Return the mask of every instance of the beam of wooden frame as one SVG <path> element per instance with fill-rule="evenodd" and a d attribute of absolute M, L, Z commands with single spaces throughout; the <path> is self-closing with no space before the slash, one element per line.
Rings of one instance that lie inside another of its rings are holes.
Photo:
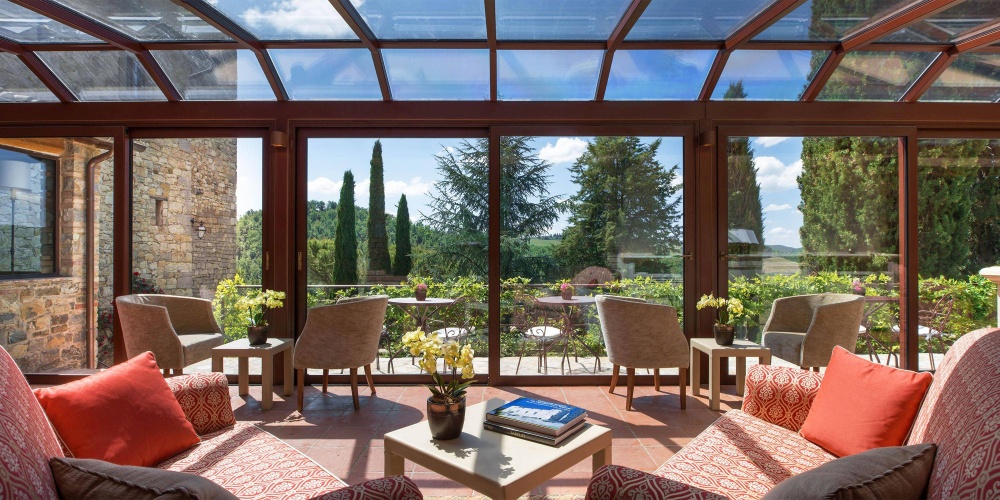
<path fill-rule="evenodd" d="M 765 9 L 760 12 L 753 18 L 742 26 L 728 38 L 725 41 L 725 48 L 730 50 L 741 46 L 748 42 L 755 36 L 762 32 L 786 15 L 805 2 L 805 0 L 777 0 Z"/>
<path fill-rule="evenodd" d="M 817 72 L 804 91 L 800 99 L 802 102 L 813 102 L 817 97 L 843 59 L 845 52 L 841 50 L 834 50 L 829 55 Z"/>
<path fill-rule="evenodd" d="M 498 77 L 497 44 L 496 19 L 496 4 L 495 0 L 484 0 L 487 43 L 489 50 L 490 78 L 490 101 L 497 101 L 498 97 Z"/>
<path fill-rule="evenodd" d="M 5 39 L 0 37 L 0 52 L 15 54 L 19 54 L 24 51 L 23 47 L 16 43 Z"/>
<path fill-rule="evenodd" d="M 940 53 L 910 87 L 899 100 L 902 102 L 915 102 L 929 89 L 938 78 L 950 65 L 954 60 L 956 55 L 955 51 Z"/>
<path fill-rule="evenodd" d="M 1000 18 L 962 34 L 955 40 L 955 47 L 958 52 L 965 52 L 992 45 L 1000 41 Z"/>
<path fill-rule="evenodd" d="M 888 35 L 955 5 L 965 0 L 917 0 L 891 11 L 873 20 L 847 34 L 843 37 L 841 45 L 845 51 L 857 49 L 873 42 L 884 36 Z"/>
<path fill-rule="evenodd" d="M 23 64 L 38 77 L 41 82 L 62 102 L 76 102 L 78 99 L 49 68 L 32 52 L 26 51 L 18 55 Z"/>
<path fill-rule="evenodd" d="M 603 101 L 605 94 L 613 61 L 614 53 L 623 42 L 628 33 L 638 20 L 649 4 L 651 0 L 633 0 L 612 32 L 607 42 L 598 81 L 595 97 L 595 101 Z"/>
<path fill-rule="evenodd" d="M 700 101 L 709 101 L 717 85 L 726 64 L 731 53 L 726 50 L 720 50 L 717 54 L 709 71 L 698 99 Z"/>
<path fill-rule="evenodd" d="M 371 53 L 374 66 L 382 95 L 384 101 L 392 101 L 391 91 L 388 82 L 386 68 L 380 50 L 379 41 L 349 0 L 329 0 L 331 4 L 338 12 L 356 35 Z"/>
<path fill-rule="evenodd" d="M 242 27 L 217 11 L 208 7 L 205 3 L 188 0 L 171 0 L 176 4 L 189 11 L 234 40 L 241 46 L 245 47 L 253 52 L 277 100 L 283 101 L 288 99 L 287 92 L 278 76 L 276 69 L 262 42 Z"/>
<path fill-rule="evenodd" d="M 166 97 L 168 101 L 175 102 L 184 99 L 170 80 L 168 76 L 149 51 L 144 50 L 134 54 L 149 74 L 161 91 Z"/>

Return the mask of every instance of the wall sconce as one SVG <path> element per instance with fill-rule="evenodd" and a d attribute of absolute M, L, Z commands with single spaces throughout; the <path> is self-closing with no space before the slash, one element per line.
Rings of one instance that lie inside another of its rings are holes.
<path fill-rule="evenodd" d="M 715 145 L 716 141 L 716 132 L 713 130 L 708 130 L 700 133 L 699 144 L 702 147 L 710 147 Z"/>
<path fill-rule="evenodd" d="M 206 228 L 203 221 L 198 221 L 195 229 L 198 239 L 203 239 L 206 232 Z M 192 228 L 196 226 L 196 221 L 193 217 L 190 220 Z"/>

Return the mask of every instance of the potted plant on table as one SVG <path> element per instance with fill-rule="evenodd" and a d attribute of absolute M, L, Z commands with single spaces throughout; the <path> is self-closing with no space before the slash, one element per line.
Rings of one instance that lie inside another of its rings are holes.
<path fill-rule="evenodd" d="M 416 330 L 403 335 L 403 344 L 409 348 L 411 355 L 420 357 L 419 366 L 431 375 L 434 384 L 426 386 L 432 394 L 427 400 L 428 423 L 433 437 L 440 440 L 454 439 L 461 435 L 464 422 L 466 402 L 466 390 L 474 381 L 473 357 L 475 353 L 469 344 L 461 345 L 456 342 L 443 343 L 437 336 L 428 337 L 423 331 Z M 451 371 L 450 379 L 446 382 L 437 369 L 437 357 L 443 357 L 446 369 Z"/>
<path fill-rule="evenodd" d="M 424 283 L 420 283 L 415 286 L 415 296 L 416 300 L 421 301 L 426 300 L 427 296 L 428 286 Z"/>
<path fill-rule="evenodd" d="M 242 296 L 237 302 L 236 306 L 239 310 L 244 311 L 248 318 L 247 334 L 250 345 L 260 345 L 266 343 L 268 326 L 265 316 L 266 310 L 283 307 L 283 301 L 286 296 L 285 292 L 273 290 L 263 290 Z"/>
<path fill-rule="evenodd" d="M 698 310 L 709 307 L 716 308 L 716 317 L 713 329 L 715 339 L 718 345 L 732 345 L 735 338 L 735 326 L 736 320 L 747 315 L 742 302 L 736 298 L 726 298 L 720 297 L 716 298 L 712 293 L 701 297 L 696 306 Z"/>
<path fill-rule="evenodd" d="M 575 288 L 571 284 L 567 283 L 562 283 L 560 286 L 560 295 L 563 300 L 571 300 L 575 292 Z"/>

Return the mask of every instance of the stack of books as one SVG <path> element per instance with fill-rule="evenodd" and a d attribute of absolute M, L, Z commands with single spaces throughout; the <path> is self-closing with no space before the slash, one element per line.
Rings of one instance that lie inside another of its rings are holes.
<path fill-rule="evenodd" d="M 556 446 L 571 435 L 585 428 L 586 411 L 578 407 L 522 397 L 486 413 L 484 429 L 552 446 Z"/>

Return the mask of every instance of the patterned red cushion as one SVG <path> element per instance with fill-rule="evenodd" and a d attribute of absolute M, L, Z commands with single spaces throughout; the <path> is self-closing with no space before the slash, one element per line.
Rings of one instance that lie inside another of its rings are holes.
<path fill-rule="evenodd" d="M 416 484 L 408 478 L 401 476 L 390 477 L 371 480 L 321 496 L 321 500 L 419 500 L 423 497 Z"/>
<path fill-rule="evenodd" d="M 651 500 L 686 499 L 725 500 L 726 497 L 696 488 L 687 484 L 625 467 L 612 465 L 608 465 L 600 468 L 591 478 L 586 494 L 586 500 L 617 500 L 634 499 Z"/>
<path fill-rule="evenodd" d="M 763 365 L 755 365 L 748 370 L 746 381 L 746 389 L 742 409 L 746 413 L 793 431 L 798 431 L 804 422 L 823 379 L 820 374 L 793 368 Z"/>
<path fill-rule="evenodd" d="M 0 348 L 0 498 L 23 499 L 31 498 L 58 499 L 55 483 L 48 462 L 51 457 L 64 457 L 55 435 L 43 411 L 17 366 L 6 350 Z"/>
<path fill-rule="evenodd" d="M 926 498 L 951 498 L 974 499 L 997 498 L 1000 487 L 1000 329 L 984 329 L 965 334 L 951 348 L 940 365 L 915 422 L 907 444 L 935 443 L 938 448 Z"/>
<path fill-rule="evenodd" d="M 167 383 L 181 407 L 186 417 L 192 424 L 196 432 L 200 435 L 223 429 L 236 423 L 230 399 L 228 383 L 225 375 L 221 373 L 202 373 L 168 378 Z"/>

